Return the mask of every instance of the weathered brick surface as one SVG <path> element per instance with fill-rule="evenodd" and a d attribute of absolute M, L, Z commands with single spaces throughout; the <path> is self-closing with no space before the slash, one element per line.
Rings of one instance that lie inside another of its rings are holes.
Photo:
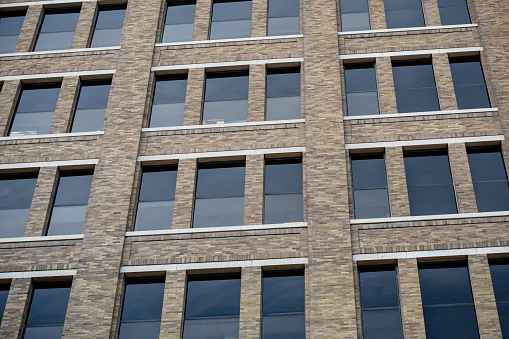
<path fill-rule="evenodd" d="M 385 29 L 387 28 L 385 14 L 384 0 L 369 0 L 369 7 L 371 19 L 371 28 L 374 30 Z"/>
<path fill-rule="evenodd" d="M 262 271 L 260 267 L 248 267 L 242 268 L 241 279 L 241 297 L 240 304 L 239 327 L 239 338 L 254 339 L 260 338 L 261 332 L 261 306 L 262 284 Z"/>
<path fill-rule="evenodd" d="M 435 78 L 440 105 L 441 110 L 456 110 L 458 109 L 454 87 L 448 58 L 447 54 L 439 53 L 437 54 L 433 54 L 433 66 Z"/>
<path fill-rule="evenodd" d="M 248 105 L 248 121 L 265 121 L 266 85 L 266 69 L 265 65 L 251 65 L 249 71 L 249 82 Z"/>
<path fill-rule="evenodd" d="M 394 147 L 385 149 L 386 166 L 387 172 L 389 193 L 391 208 L 391 215 L 394 217 L 410 216 L 410 212 L 407 188 L 405 167 L 404 166 L 403 151 L 401 147 Z"/>
<path fill-rule="evenodd" d="M 52 123 L 50 133 L 65 133 L 69 131 L 72 116 L 74 109 L 74 105 L 79 86 L 80 81 L 79 77 L 65 77 L 62 82 L 56 108 L 54 114 Z"/>
<path fill-rule="evenodd" d="M 2 89 L 0 95 L 0 132 L 2 136 L 6 135 L 8 131 L 12 113 L 15 107 L 15 103 L 18 95 L 20 80 L 11 80 L 3 82 Z"/>
<path fill-rule="evenodd" d="M 0 256 L 2 259 L 2 265 L 0 265 L 1 272 L 12 272 L 40 270 L 63 269 L 76 268 L 77 258 L 80 254 L 76 252 L 80 243 L 75 240 L 64 241 L 32 242 L 28 244 L 18 243 L 2 244 L 0 247 Z"/>
<path fill-rule="evenodd" d="M 392 65 L 390 57 L 385 57 L 381 58 L 376 58 L 376 73 L 377 77 L 379 98 L 380 106 L 380 114 L 392 114 L 397 113 L 397 107 L 396 96 L 394 88 L 394 83 L 392 71 Z"/>
<path fill-rule="evenodd" d="M 76 49 L 88 47 L 91 36 L 95 18 L 97 6 L 97 1 L 87 2 L 82 3 L 79 18 L 73 39 L 72 48 Z"/>
<path fill-rule="evenodd" d="M 419 282 L 417 259 L 399 259 L 398 262 L 399 284 L 401 303 L 401 307 L 405 337 L 418 339 L 419 338 L 426 339 L 425 331 L 424 318 L 422 308 L 422 304 L 420 287 Z"/>
<path fill-rule="evenodd" d="M 209 32 L 212 7 L 212 0 L 197 0 L 196 2 L 195 23 L 194 21 L 193 41 L 200 41 L 207 40 Z"/>
<path fill-rule="evenodd" d="M 264 156 L 261 155 L 246 156 L 245 180 L 244 203 L 244 225 L 258 225 L 263 223 L 264 190 Z"/>
<path fill-rule="evenodd" d="M 439 26 L 441 25 L 441 21 L 439 11 L 438 4 L 436 0 L 422 0 L 423 14 L 424 14 L 426 26 Z"/>
<path fill-rule="evenodd" d="M 190 69 L 188 73 L 188 79 L 186 91 L 186 97 L 184 119 L 183 125 L 199 125 L 201 122 L 202 103 L 203 99 L 205 84 L 205 69 Z"/>
<path fill-rule="evenodd" d="M 263 37 L 267 35 L 267 20 L 268 0 L 252 0 L 252 13 L 251 36 L 254 37 Z"/>
<path fill-rule="evenodd" d="M 180 338 L 183 319 L 186 282 L 186 271 L 168 271 L 166 274 L 165 290 L 163 303 L 163 307 L 161 321 L 160 338 L 165 339 L 176 338 Z"/>
<path fill-rule="evenodd" d="M 25 17 L 17 43 L 14 52 L 18 53 L 31 51 L 32 46 L 34 42 L 42 15 L 43 5 L 32 5 L 28 6 Z"/>
<path fill-rule="evenodd" d="M 456 196 L 458 211 L 458 213 L 473 213 L 477 212 L 477 206 L 471 176 L 465 144 L 451 144 L 448 146 L 449 154 L 449 159 Z"/>
<path fill-rule="evenodd" d="M 44 235 L 46 225 L 49 215 L 48 211 L 51 204 L 58 172 L 56 167 L 46 167 L 40 169 L 38 175 L 37 182 L 25 229 L 24 236 L 39 236 Z"/>
<path fill-rule="evenodd" d="M 3 338 L 19 338 L 20 332 L 27 306 L 28 306 L 27 301 L 29 295 L 31 279 L 22 278 L 12 280 L 7 301 L 4 312 L 0 329 L 0 336 Z"/>
<path fill-rule="evenodd" d="M 183 229 L 191 227 L 192 217 L 194 202 L 194 196 L 196 173 L 197 166 L 196 159 L 184 159 L 179 162 L 177 177 L 174 206 L 172 222 L 172 229 Z"/>

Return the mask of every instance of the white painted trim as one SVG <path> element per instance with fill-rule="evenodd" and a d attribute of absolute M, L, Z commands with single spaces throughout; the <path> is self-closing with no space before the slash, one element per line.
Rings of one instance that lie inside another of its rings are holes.
<path fill-rule="evenodd" d="M 487 108 L 483 109 L 474 109 L 452 110 L 437 111 L 419 112 L 406 113 L 386 114 L 369 115 L 351 116 L 345 116 L 344 119 L 345 121 L 352 120 L 378 119 L 389 118 L 409 117 L 418 116 L 428 116 L 443 115 L 462 114 L 475 113 L 494 112 L 498 112 L 498 108 Z"/>
<path fill-rule="evenodd" d="M 83 136 L 87 136 L 104 135 L 104 131 L 93 131 L 91 132 L 85 132 L 67 133 L 49 134 L 27 135 L 14 136 L 0 137 L 0 141 L 22 140 L 27 139 L 34 139 L 57 138 L 76 137 Z"/>
<path fill-rule="evenodd" d="M 27 237 L 5 238 L 0 238 L 0 243 L 4 243 L 25 242 L 50 241 L 60 241 L 81 239 L 85 238 L 83 234 L 75 234 L 71 235 L 63 235 L 47 236 Z"/>
<path fill-rule="evenodd" d="M 290 228 L 301 228 L 309 226 L 307 223 L 302 222 L 300 223 L 291 223 L 275 224 L 253 225 L 232 226 L 218 227 L 195 228 L 183 229 L 154 230 L 150 231 L 136 231 L 126 232 L 125 236 L 130 237 L 160 235 L 183 234 L 203 233 L 216 232 L 248 231 L 259 230 Z"/>
<path fill-rule="evenodd" d="M 437 220 L 452 219 L 475 218 L 500 217 L 509 216 L 509 211 L 498 211 L 496 212 L 490 212 L 468 213 L 453 214 L 433 215 L 418 216 L 396 217 L 382 218 L 360 219 L 351 219 L 349 224 L 365 224 L 388 223 L 403 222 L 420 221 Z"/>
<path fill-rule="evenodd" d="M 414 140 L 404 141 L 382 142 L 368 143 L 350 144 L 346 144 L 345 147 L 347 149 L 362 149 L 377 148 L 400 147 L 409 146 L 432 145 L 436 145 L 460 143 L 479 142 L 501 141 L 505 140 L 503 135 L 496 135 L 494 136 L 470 137 L 453 138 L 433 139 Z"/>
<path fill-rule="evenodd" d="M 156 43 L 155 45 L 156 47 L 173 46 L 180 46 L 191 45 L 202 44 L 225 43 L 234 42 L 253 41 L 257 41 L 272 40 L 283 39 L 302 38 L 303 36 L 301 33 L 296 35 L 284 35 L 278 36 L 256 37 L 229 39 L 206 40 L 198 41 L 177 42 L 171 43 Z"/>
<path fill-rule="evenodd" d="M 353 262 L 372 260 L 395 259 L 425 258 L 434 257 L 439 257 L 462 256 L 468 255 L 491 254 L 509 253 L 509 246 L 502 247 L 494 247 L 474 248 L 456 249 L 442 250 L 420 251 L 399 252 L 367 254 L 359 254 L 353 255 Z"/>
<path fill-rule="evenodd" d="M 74 160 L 60 161 L 40 162 L 20 163 L 4 164 L 0 164 L 0 170 L 13 169 L 30 168 L 53 167 L 69 166 L 88 165 L 97 165 L 99 160 L 97 159 L 88 159 L 84 160 Z"/>
<path fill-rule="evenodd" d="M 456 48 L 442 49 L 420 50 L 392 52 L 370 53 L 362 54 L 340 55 L 339 58 L 341 60 L 362 59 L 371 58 L 390 57 L 403 56 L 416 56 L 436 54 L 445 53 L 455 53 L 474 52 L 478 52 L 483 51 L 483 47 L 469 47 L 465 48 Z"/>
<path fill-rule="evenodd" d="M 31 52 L 9 53 L 0 54 L 0 58 L 5 57 L 25 56 L 40 55 L 54 54 L 67 53 L 91 52 L 97 51 L 120 50 L 122 46 L 109 46 L 107 47 L 103 47 L 87 48 L 77 49 L 57 50 L 43 51 Z M 58 1 L 53 1 L 50 3 L 55 3 Z M 0 8 L 2 8 L 2 5 L 0 5 Z M 83 1 L 78 1 L 81 2 Z"/>
<path fill-rule="evenodd" d="M 240 127 L 249 126 L 273 125 L 280 124 L 301 123 L 305 123 L 305 119 L 293 119 L 291 120 L 263 121 L 251 122 L 234 123 L 216 124 L 206 124 L 198 125 L 178 126 L 164 127 L 146 128 L 142 128 L 142 132 L 168 131 L 177 130 L 205 129 L 220 128 Z"/>
<path fill-rule="evenodd" d="M 8 279 L 25 278 L 48 277 L 53 277 L 74 276 L 78 273 L 76 269 L 69 269 L 67 270 L 58 270 L 36 271 L 14 272 L 10 272 L 0 273 L 0 279 Z"/>
<path fill-rule="evenodd" d="M 397 28 L 387 29 L 369 30 L 353 31 L 342 32 L 338 32 L 339 36 L 349 35 L 364 34 L 369 34 L 384 33 L 397 32 L 420 31 L 447 29 L 462 28 L 466 28 L 477 27 L 477 24 L 459 24 L 455 25 L 431 26 L 417 27 Z"/>
<path fill-rule="evenodd" d="M 204 269 L 236 268 L 249 267 L 274 266 L 279 265 L 289 265 L 308 264 L 308 258 L 290 258 L 288 259 L 279 259 L 257 260 L 236 261 L 220 262 L 191 263 L 187 264 L 150 265 L 142 266 L 122 266 L 119 273 L 149 272 L 164 271 L 177 271 L 181 270 Z"/>
<path fill-rule="evenodd" d="M 145 156 L 138 156 L 138 162 L 149 161 L 170 160 L 193 159 L 200 158 L 223 157 L 241 156 L 261 154 L 305 153 L 306 149 L 305 147 L 292 147 L 288 148 L 261 149 L 247 150 L 233 151 L 211 152 L 196 153 L 176 154 L 165 155 Z"/>
<path fill-rule="evenodd" d="M 94 71 L 89 71 L 73 72 L 57 73 L 35 74 L 24 75 L 6 76 L 0 77 L 0 81 L 18 80 L 35 79 L 58 78 L 65 77 L 78 76 L 101 75 L 106 75 L 115 74 L 117 70 L 98 70 Z"/>
<path fill-rule="evenodd" d="M 198 64 L 185 64 L 179 65 L 157 66 L 151 68 L 153 72 L 161 71 L 176 70 L 184 69 L 207 68 L 227 67 L 240 66 L 256 65 L 258 64 L 262 65 L 267 64 L 279 64 L 288 63 L 303 62 L 305 58 L 286 58 L 282 59 L 274 59 L 256 60 L 252 60 L 229 62 L 208 63 Z"/>

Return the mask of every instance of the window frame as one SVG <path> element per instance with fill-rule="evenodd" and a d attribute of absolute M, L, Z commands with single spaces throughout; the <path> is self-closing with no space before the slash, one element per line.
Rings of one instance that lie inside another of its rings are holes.
<path fill-rule="evenodd" d="M 50 50 L 36 51 L 37 44 L 40 36 L 44 21 L 46 15 L 51 14 L 78 13 L 78 17 L 77 24 L 79 21 L 79 17 L 81 14 L 81 3 L 80 6 L 76 6 L 57 8 L 43 8 L 40 21 L 37 30 L 36 35 L 31 47 L 30 52 L 44 52 L 57 51 L 60 49 L 54 50 Z M 76 33 L 77 25 L 74 31 L 73 40 Z M 70 48 L 64 50 L 72 49 L 72 40 Z M 64 32 L 71 32 L 69 31 L 61 31 Z"/>
<path fill-rule="evenodd" d="M 340 3 L 338 7 L 339 13 L 340 24 L 339 27 L 341 31 L 342 32 L 346 32 L 365 31 L 363 30 L 345 30 L 343 24 L 343 15 L 349 14 L 366 13 L 367 13 L 368 17 L 368 21 L 369 27 L 370 28 L 366 30 L 372 30 L 372 23 L 370 10 L 371 10 L 369 2 L 369 0 L 364 0 L 367 2 L 368 10 L 367 12 L 353 12 L 343 13 L 343 11 L 341 11 L 341 0 L 340 1 Z"/>
<path fill-rule="evenodd" d="M 147 121 L 147 128 L 160 128 L 158 127 L 151 127 L 151 123 L 155 98 L 156 94 L 156 86 L 158 81 L 186 80 L 186 91 L 184 97 L 184 102 L 174 102 L 177 103 L 184 103 L 183 122 L 185 118 L 185 106 L 187 95 L 187 86 L 189 83 L 189 73 L 177 73 L 175 74 L 156 75 L 155 74 L 151 92 L 150 107 L 148 116 Z M 203 99 L 205 94 L 205 87 L 203 93 Z M 173 126 L 165 126 L 168 127 L 175 127 Z M 183 125 L 175 125 L 178 126 L 184 126 Z"/>
<path fill-rule="evenodd" d="M 265 96 L 264 98 L 265 102 L 264 115 L 264 121 L 292 120 L 302 119 L 302 114 L 303 116 L 302 109 L 302 79 L 303 81 L 301 65 L 293 67 L 291 67 L 266 68 L 265 75 Z M 269 97 L 267 89 L 268 82 L 268 76 L 272 74 L 294 74 L 299 73 L 299 96 L 300 109 L 298 118 L 286 119 L 282 119 L 268 120 L 267 116 L 268 98 L 286 98 L 297 97 L 295 96 L 279 96 L 275 97 L 273 96 Z M 248 101 L 249 99 L 249 92 L 248 94 Z"/>
<path fill-rule="evenodd" d="M 213 40 L 211 41 L 220 40 L 231 40 L 244 39 L 252 37 L 253 21 L 252 0 L 212 0 L 211 5 L 210 17 L 208 35 L 208 40 Z M 217 3 L 230 3 L 232 2 L 250 2 L 251 4 L 251 8 L 250 29 L 249 36 L 243 37 L 223 38 L 225 37 L 211 39 L 211 36 L 213 23 L 216 22 L 225 22 L 240 21 L 244 21 L 242 20 L 228 20 L 214 21 L 213 19 L 214 9 L 214 5 Z"/>
<path fill-rule="evenodd" d="M 454 77 L 452 75 L 452 64 L 456 63 L 471 62 L 478 62 L 479 64 L 483 79 L 483 83 L 487 98 L 488 103 L 488 107 L 479 107 L 473 109 L 488 109 L 493 107 L 490 93 L 486 76 L 483 65 L 481 55 L 474 55 L 472 56 L 461 56 L 453 57 L 449 56 L 448 60 L 451 71 L 451 75 L 453 80 L 453 86 L 455 91 L 456 101 L 458 107 L 460 103 L 458 99 L 458 95 L 456 93 L 456 87 L 460 87 L 479 86 L 482 84 L 480 83 L 476 84 L 460 85 L 456 85 L 454 81 Z M 468 108 L 462 108 L 465 109 L 470 109 Z"/>
<path fill-rule="evenodd" d="M 195 17 L 193 20 L 193 35 L 190 40 L 183 41 L 179 42 L 170 42 L 167 44 L 182 44 L 189 43 L 193 41 L 194 31 L 196 19 L 196 1 L 198 0 L 166 0 L 165 5 L 164 13 L 162 23 L 162 27 L 159 40 L 159 43 L 167 43 L 163 42 L 165 30 L 166 30 L 166 26 L 172 26 L 170 25 L 166 25 L 166 21 L 168 13 L 168 8 L 170 7 L 182 5 L 187 5 L 194 4 L 195 6 Z M 171 1 L 172 5 L 169 5 Z M 211 7 L 211 12 L 212 10 L 212 5 Z"/>
<path fill-rule="evenodd" d="M 464 0 L 465 4 L 465 8 L 467 12 L 469 21 L 468 23 L 452 24 L 444 24 L 447 25 L 459 25 L 472 24 L 472 19 L 471 12 L 469 8 L 469 4 L 468 4 L 467 0 Z M 443 21 L 441 9 L 444 8 L 463 8 L 460 6 L 440 6 L 440 0 L 438 0 L 437 3 L 439 10 L 439 14 L 441 22 L 442 25 L 444 25 L 442 22 Z"/>
<path fill-rule="evenodd" d="M 299 8 L 299 12 L 298 16 L 291 16 L 275 17 L 271 17 L 269 14 L 269 5 L 270 1 L 278 1 L 276 0 L 267 0 L 267 21 L 266 36 L 273 36 L 271 37 L 278 36 L 293 35 L 297 35 L 301 34 L 301 7 L 300 0 L 295 0 L 298 4 Z M 272 35 L 274 34 L 269 34 L 269 25 L 270 19 L 280 19 L 283 18 L 297 18 L 299 21 L 299 28 L 298 32 L 290 34 L 280 34 Z"/>
<path fill-rule="evenodd" d="M 89 41 L 87 45 L 87 48 L 99 48 L 112 47 L 116 47 L 121 45 L 122 35 L 125 22 L 125 16 L 127 13 L 127 4 L 123 3 L 118 4 L 98 5 L 96 9 L 96 12 L 94 18 L 94 22 L 90 35 Z M 114 10 L 119 10 L 122 9 L 125 11 L 123 24 L 121 28 L 121 31 L 119 39 L 119 44 L 114 46 L 94 47 L 91 46 L 96 32 L 96 28 L 100 12 L 103 10 L 103 11 Z"/>
<path fill-rule="evenodd" d="M 382 114 L 382 109 L 380 101 L 380 96 L 378 80 L 377 68 L 376 61 L 371 62 L 367 62 L 351 64 L 344 64 L 343 69 L 343 75 L 345 87 L 345 106 L 346 116 L 364 116 L 362 115 L 354 115 L 356 114 L 350 115 L 348 108 L 348 94 L 355 93 L 370 93 L 375 91 L 361 91 L 363 92 L 354 91 L 352 92 L 348 91 L 348 87 L 346 79 L 346 71 L 350 69 L 365 69 L 369 67 L 365 66 L 372 65 L 369 68 L 373 68 L 375 79 L 374 78 L 375 84 L 376 90 L 375 90 L 377 97 L 377 105 L 378 115 Z"/>
<path fill-rule="evenodd" d="M 94 86 L 109 85 L 110 89 L 108 97 L 108 101 L 106 102 L 106 106 L 104 107 L 105 111 L 105 116 L 103 120 L 103 125 L 101 129 L 97 131 L 104 131 L 104 124 L 106 117 L 107 105 L 109 104 L 111 92 L 112 79 L 99 79 L 97 80 L 80 80 L 79 82 L 78 89 L 76 93 L 72 112 L 71 117 L 67 131 L 67 133 L 80 133 L 78 132 L 72 132 L 78 107 L 79 102 L 81 95 L 81 91 L 84 86 Z M 94 132 L 93 130 L 89 132 Z"/>
<path fill-rule="evenodd" d="M 16 47 L 19 40 L 19 37 L 21 33 L 24 22 L 26 18 L 26 10 L 12 10 L 14 11 L 10 11 L 0 12 L 0 22 L 2 18 L 15 17 L 19 17 L 23 16 L 24 18 L 22 24 L 20 28 L 20 32 L 16 35 L 17 36 L 17 40 L 14 46 L 13 52 L 1 53 L 0 54 L 5 54 L 14 53 Z M 12 35 L 0 35 L 1 36 L 16 36 L 15 35 L 10 34 Z"/>

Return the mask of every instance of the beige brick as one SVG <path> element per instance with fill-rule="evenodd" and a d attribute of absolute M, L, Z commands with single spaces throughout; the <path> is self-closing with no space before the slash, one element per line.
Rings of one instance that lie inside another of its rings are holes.
<path fill-rule="evenodd" d="M 447 54 L 438 53 L 440 54 L 433 54 L 433 66 L 435 77 L 436 84 L 439 97 L 440 104 L 441 110 L 456 110 L 458 109 L 454 87 L 450 68 L 449 61 Z"/>
<path fill-rule="evenodd" d="M 11 115 L 15 108 L 18 92 L 21 88 L 19 80 L 11 80 L 9 81 L 5 81 L 2 86 L 0 96 L 0 131 L 2 136 L 4 136 L 8 133 Z"/>
<path fill-rule="evenodd" d="M 389 148 L 386 148 L 386 162 L 390 200 L 392 216 L 397 217 L 409 216 L 410 214 L 409 201 L 407 188 L 406 177 L 402 147 L 393 147 Z"/>
<path fill-rule="evenodd" d="M 266 75 L 266 70 L 265 65 L 251 65 L 249 72 L 249 84 L 248 107 L 248 121 L 265 121 L 265 105 Z"/>
<path fill-rule="evenodd" d="M 268 0 L 252 0 L 252 18 L 251 37 L 263 37 L 267 35 L 267 30 L 268 8 Z"/>
<path fill-rule="evenodd" d="M 244 225 L 258 225 L 263 223 L 264 190 L 264 156 L 261 155 L 246 156 L 245 182 L 244 205 Z"/>
<path fill-rule="evenodd" d="M 42 15 L 43 7 L 42 5 L 32 5 L 28 7 L 15 50 L 16 53 L 27 52 L 31 51 L 32 46 L 34 42 Z"/>
<path fill-rule="evenodd" d="M 186 283 L 186 271 L 166 271 L 166 277 L 164 297 L 161 322 L 160 338 L 181 338 L 181 330 L 183 322 L 183 317 Z"/>
<path fill-rule="evenodd" d="M 241 287 L 240 313 L 239 318 L 239 338 L 254 339 L 260 338 L 261 320 L 261 309 L 262 287 L 262 272 L 260 267 L 247 267 L 242 268 Z"/>
<path fill-rule="evenodd" d="M 420 289 L 417 263 L 416 259 L 399 259 L 398 262 L 399 284 L 403 322 L 405 337 L 418 339 L 419 338 L 426 339 L 425 330 L 424 317 L 422 307 L 421 293 Z"/>
<path fill-rule="evenodd" d="M 184 121 L 184 125 L 197 125 L 201 124 L 202 102 L 204 94 L 205 82 L 205 69 L 190 69 L 188 75 L 188 81 L 187 85 L 185 106 Z"/>
<path fill-rule="evenodd" d="M 396 96 L 394 88 L 394 82 L 392 72 L 392 65 L 390 57 L 385 57 L 381 58 L 376 58 L 376 70 L 377 76 L 380 106 L 381 114 L 392 114 L 397 113 L 397 107 Z"/>
<path fill-rule="evenodd" d="M 436 0 L 422 0 L 423 11 L 425 19 L 426 26 L 439 26 L 441 25 L 441 21 L 439 11 L 438 4 Z"/>
<path fill-rule="evenodd" d="M 385 15 L 384 0 L 369 0 L 369 4 L 371 24 L 371 29 L 376 30 L 381 29 L 385 29 L 387 28 Z"/>
<path fill-rule="evenodd" d="M 97 9 L 97 1 L 93 1 L 91 2 L 83 2 L 81 6 L 80 14 L 73 39 L 72 48 L 79 49 L 88 47 L 91 36 Z"/>
<path fill-rule="evenodd" d="M 473 213 L 477 212 L 477 207 L 474 190 L 468 160 L 465 144 L 449 144 L 449 158 L 456 196 L 458 207 L 458 213 Z"/>
<path fill-rule="evenodd" d="M 62 82 L 56 108 L 54 114 L 52 123 L 50 133 L 65 133 L 69 131 L 71 121 L 74 109 L 74 104 L 77 97 L 77 93 L 79 88 L 80 81 L 79 77 L 65 77 Z"/>
<path fill-rule="evenodd" d="M 176 185 L 174 207 L 172 223 L 172 229 L 183 229 L 191 227 L 192 218 L 194 201 L 194 195 L 196 172 L 197 165 L 195 159 L 184 159 L 179 162 Z"/>
<path fill-rule="evenodd" d="M 199 41 L 208 40 L 209 34 L 211 16 L 212 8 L 212 0 L 197 0 L 193 35 L 193 41 Z"/>
<path fill-rule="evenodd" d="M 49 207 L 51 206 L 55 185 L 57 178 L 57 167 L 45 167 L 40 169 L 34 194 L 24 234 L 27 237 L 40 236 L 44 235 L 47 219 L 49 216 Z"/>
<path fill-rule="evenodd" d="M 31 279 L 23 278 L 12 279 L 0 329 L 0 336 L 3 338 L 19 338 L 25 314 L 27 310 L 31 283 Z"/>

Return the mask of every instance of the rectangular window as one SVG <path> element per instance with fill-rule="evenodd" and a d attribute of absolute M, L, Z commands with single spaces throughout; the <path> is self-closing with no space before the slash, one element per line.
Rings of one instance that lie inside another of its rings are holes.
<path fill-rule="evenodd" d="M 2 321 L 3 315 L 7 301 L 10 286 L 8 285 L 0 285 L 0 326 Z"/>
<path fill-rule="evenodd" d="M 468 159 L 479 213 L 480 212 L 503 211 L 509 210 L 509 190 L 508 179 L 500 147 L 481 147 L 479 148 L 471 148 L 467 149 Z"/>
<path fill-rule="evenodd" d="M 456 96 L 458 107 L 460 109 L 489 108 L 491 105 L 487 89 L 481 62 L 479 57 L 464 57 L 462 58 L 450 58 L 450 64 Z"/>
<path fill-rule="evenodd" d="M 404 152 L 404 161 L 407 184 L 411 216 L 427 215 L 452 214 L 457 213 L 457 209 L 454 188 L 450 168 L 448 155 L 446 150 L 438 150 L 434 151 L 426 151 Z"/>
<path fill-rule="evenodd" d="M 212 40 L 221 39 L 244 38 L 252 36 L 251 34 L 252 1 L 247 1 L 213 0 L 212 16 L 209 39 Z"/>
<path fill-rule="evenodd" d="M 145 339 L 159 339 L 164 294 L 165 282 L 165 278 L 156 278 L 154 279 L 138 279 L 128 280 L 125 285 L 122 309 L 120 320 L 118 339 L 144 338 Z"/>
<path fill-rule="evenodd" d="M 46 84 L 42 85 L 30 85 L 22 86 L 14 114 L 11 120 L 11 124 L 9 132 L 10 136 L 46 134 L 50 132 L 51 125 L 59 94 L 60 90 L 60 84 Z"/>
<path fill-rule="evenodd" d="M 341 25 L 341 29 L 343 32 L 350 31 L 354 31 L 371 30 L 369 6 L 368 0 L 340 0 Z"/>
<path fill-rule="evenodd" d="M 438 4 L 440 15 L 442 25 L 470 24 L 471 22 L 467 4 L 466 0 L 438 0 Z"/>
<path fill-rule="evenodd" d="M 157 77 L 154 89 L 151 114 L 149 121 L 149 127 L 158 127 L 183 126 L 185 102 L 187 83 L 187 75 L 174 75 L 172 76 Z"/>
<path fill-rule="evenodd" d="M 440 107 L 433 70 L 433 68 L 431 60 L 423 60 L 421 61 L 415 61 L 393 62 L 392 66 L 397 103 L 398 113 L 416 112 L 439 111 Z"/>
<path fill-rule="evenodd" d="M 490 262 L 491 277 L 496 300 L 500 324 L 501 326 L 503 338 L 509 338 L 509 265 L 509 260 L 495 260 Z"/>
<path fill-rule="evenodd" d="M 9 53 L 13 53 L 15 49 L 25 16 L 25 13 L 19 12 L 15 12 L 11 13 L 0 13 L 0 54 Z"/>
<path fill-rule="evenodd" d="M 233 163 L 200 164 L 198 168 L 194 207 L 193 227 L 234 226 L 243 224 L 244 208 L 245 162 L 236 162 Z"/>
<path fill-rule="evenodd" d="M 287 69 L 267 69 L 266 90 L 266 113 L 265 118 L 267 121 L 278 120 L 282 120 L 301 119 L 301 88 L 300 69 L 296 68 L 291 68 Z"/>
<path fill-rule="evenodd" d="M 75 31 L 80 13 L 80 8 L 72 8 L 70 9 L 46 10 L 45 11 L 40 27 L 39 32 L 33 51 L 65 50 L 71 48 Z"/>
<path fill-rule="evenodd" d="M 105 115 L 109 97 L 111 85 L 111 80 L 105 81 L 95 81 L 83 82 L 81 83 L 70 132 L 80 132 L 99 131 L 103 129 Z"/>
<path fill-rule="evenodd" d="M 91 42 L 89 47 L 98 47 L 119 46 L 122 32 L 126 9 L 125 4 L 120 6 L 103 6 L 99 7 L 94 30 Z"/>
<path fill-rule="evenodd" d="M 299 0 L 268 0 L 268 16 L 267 35 L 271 36 L 285 35 L 300 34 L 300 22 L 299 15 L 300 11 L 299 6 Z"/>
<path fill-rule="evenodd" d="M 202 124 L 211 124 L 226 123 L 243 122 L 247 122 L 248 100 L 249 76 L 248 72 L 230 72 L 228 73 L 208 73 L 206 77 L 205 91 L 202 118 Z"/>
<path fill-rule="evenodd" d="M 373 115 L 380 114 L 378 94 L 376 74 L 374 63 L 367 63 L 369 64 L 349 65 L 345 66 L 345 81 L 346 93 L 347 113 L 349 116 L 368 115 Z"/>
<path fill-rule="evenodd" d="M 85 171 L 81 172 L 64 172 L 60 174 L 55 194 L 48 225 L 47 235 L 57 235 L 80 234 L 83 232 L 85 217 L 93 176 L 93 171 Z"/>
<path fill-rule="evenodd" d="M 363 339 L 390 338 L 403 338 L 399 297 L 398 279 L 397 275 L 396 266 L 389 266 L 367 267 L 359 267 L 359 279 L 362 319 Z"/>
<path fill-rule="evenodd" d="M 384 0 L 387 29 L 395 28 L 420 27 L 425 26 L 424 18 L 421 0 Z"/>
<path fill-rule="evenodd" d="M 196 6 L 196 1 L 172 1 L 167 3 L 166 15 L 165 20 L 161 43 L 168 43 L 192 41 Z"/>
<path fill-rule="evenodd" d="M 0 220 L 2 220 L 0 227 L 0 238 L 13 237 L 21 237 L 23 236 L 33 196 L 37 180 L 37 175 L 6 175 L 0 177 Z"/>
<path fill-rule="evenodd" d="M 426 338 L 431 339 L 445 338 L 478 339 L 479 335 L 475 308 L 472 293 L 468 269 L 465 263 L 450 263 L 448 264 L 435 264 L 419 265 L 419 277 L 424 317 L 426 333 Z"/>
<path fill-rule="evenodd" d="M 281 338 L 302 339 L 306 339 L 305 312 L 305 280 L 303 271 L 290 271 L 286 272 L 264 272 L 263 277 L 262 324 L 262 339 L 274 339 Z"/>
<path fill-rule="evenodd" d="M 289 159 L 282 159 L 266 160 L 265 165 L 264 209 L 264 224 L 272 224 L 294 222 L 303 222 L 303 197 L 302 158 L 291 158 Z"/>
<path fill-rule="evenodd" d="M 23 336 L 23 339 L 61 338 L 63 330 L 68 303 L 71 287 L 71 283 L 36 284 L 33 286 L 31 299 L 26 318 Z"/>
<path fill-rule="evenodd" d="M 192 276 L 188 277 L 183 332 L 183 339 L 224 338 L 239 338 L 239 330 L 240 296 L 241 279 L 239 275 L 219 275 L 217 276 Z"/>
<path fill-rule="evenodd" d="M 177 175 L 177 167 L 156 167 L 154 168 L 143 168 L 141 177 L 137 208 L 134 229 L 134 231 L 171 229 L 174 204 L 175 191 Z"/>
<path fill-rule="evenodd" d="M 351 160 L 352 181 L 354 205 L 354 217 L 359 219 L 372 218 L 391 217 L 390 209 L 387 179 L 385 164 L 384 154 L 370 154 L 368 155 L 352 155 Z"/>

